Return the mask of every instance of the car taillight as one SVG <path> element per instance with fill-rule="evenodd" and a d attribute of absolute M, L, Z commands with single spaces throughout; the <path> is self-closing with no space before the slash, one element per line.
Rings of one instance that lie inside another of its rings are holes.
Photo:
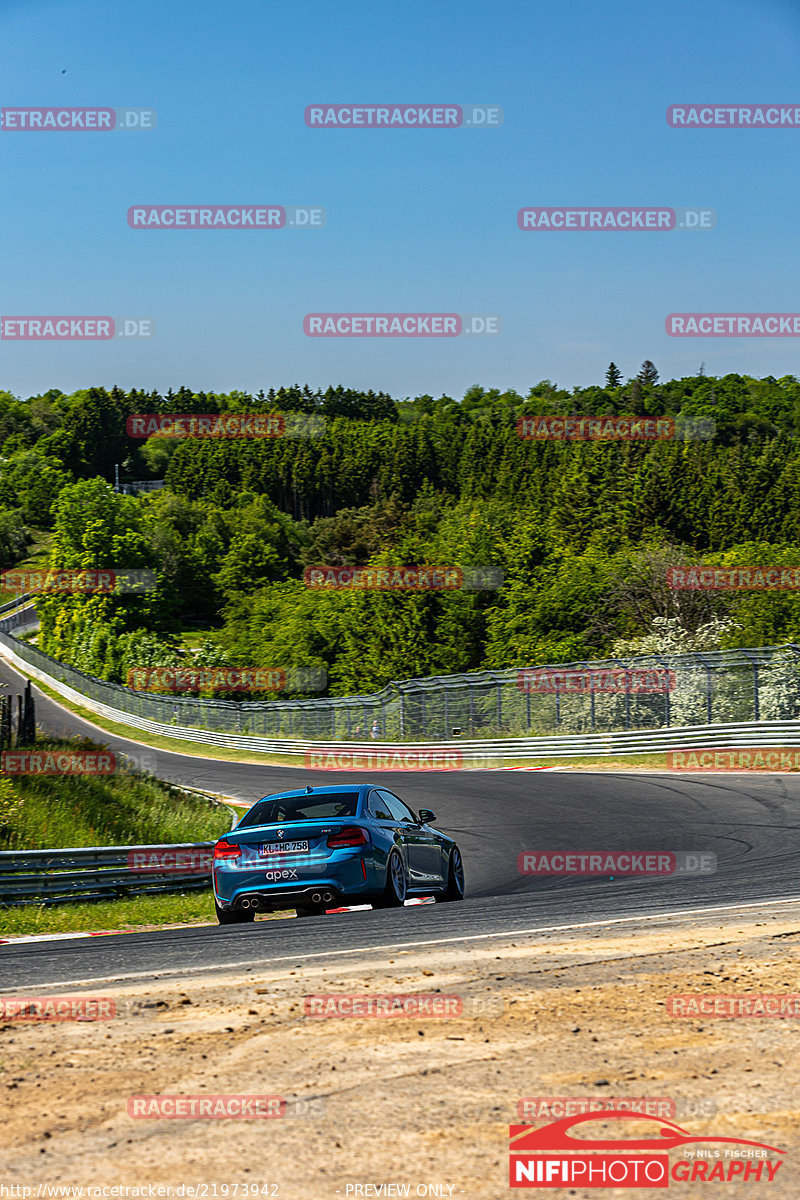
<path fill-rule="evenodd" d="M 327 840 L 327 848 L 335 848 L 352 847 L 367 844 L 369 839 L 365 830 L 359 827 L 344 827 L 337 832 L 330 834 Z"/>
<path fill-rule="evenodd" d="M 216 843 L 214 850 L 214 861 L 241 858 L 241 845 L 229 843 L 226 839 L 222 839 Z"/>

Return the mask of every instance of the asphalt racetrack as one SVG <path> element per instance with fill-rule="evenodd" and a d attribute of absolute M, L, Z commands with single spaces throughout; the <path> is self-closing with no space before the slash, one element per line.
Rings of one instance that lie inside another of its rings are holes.
<path fill-rule="evenodd" d="M 649 773 L 474 771 L 382 773 L 374 777 L 397 792 L 414 808 L 429 807 L 437 814 L 439 827 L 459 841 L 464 858 L 468 891 L 463 903 L 410 906 L 402 910 L 364 911 L 229 927 L 207 926 L 0 946 L 0 986 L 3 990 L 168 976 L 284 961 L 297 967 L 306 959 L 465 940 L 476 940 L 637 917 L 645 928 L 648 917 L 717 906 L 732 907 L 800 898 L 800 776 L 749 774 L 674 775 Z M 518 872 L 518 854 L 531 851 L 697 851 L 718 856 L 714 874 L 640 878 L 532 877 Z M 281 788 L 354 780 L 354 774 L 218 761 L 156 750 L 157 776 L 250 802 Z M 83 733 L 121 752 L 142 753 L 142 745 L 104 734 L 45 697 L 34 685 L 38 725 L 56 735 Z M 10 666 L 0 661 L 0 680 L 19 692 L 24 681 Z"/>

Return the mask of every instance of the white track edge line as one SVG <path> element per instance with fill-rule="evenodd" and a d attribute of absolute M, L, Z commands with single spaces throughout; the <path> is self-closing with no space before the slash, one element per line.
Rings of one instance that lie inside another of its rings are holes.
<path fill-rule="evenodd" d="M 262 958 L 229 963 L 206 965 L 187 964 L 185 968 L 164 971 L 154 970 L 95 978 L 89 981 L 85 979 L 54 981 L 29 985 L 31 988 L 79 986 L 88 984 L 118 983 L 127 980 L 156 979 L 207 972 L 230 971 L 245 967 L 260 967 L 267 971 L 274 963 L 337 957 L 350 954 L 391 951 L 406 948 L 454 944 L 479 940 L 488 940 L 598 928 L 629 923 L 743 910 L 800 903 L 800 896 L 783 899 L 766 900 L 735 904 L 626 916 L 595 921 L 468 935 L 452 938 L 442 938 L 310 953 L 285 955 L 266 960 Z"/>

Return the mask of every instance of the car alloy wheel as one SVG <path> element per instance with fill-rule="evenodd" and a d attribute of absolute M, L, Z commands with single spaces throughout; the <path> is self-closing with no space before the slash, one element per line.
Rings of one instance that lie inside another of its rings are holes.
<path fill-rule="evenodd" d="M 392 850 L 387 861 L 386 886 L 383 895 L 373 906 L 381 908 L 398 907 L 404 904 L 407 893 L 407 881 L 405 868 L 398 850 Z"/>
<path fill-rule="evenodd" d="M 448 870 L 447 886 L 445 891 L 435 895 L 435 900 L 439 902 L 458 901 L 463 900 L 465 884 L 462 858 L 458 847 L 454 847 L 450 854 Z"/>

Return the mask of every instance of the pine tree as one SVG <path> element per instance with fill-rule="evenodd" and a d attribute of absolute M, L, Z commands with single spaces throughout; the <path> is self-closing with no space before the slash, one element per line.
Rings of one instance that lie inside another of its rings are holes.
<path fill-rule="evenodd" d="M 614 362 L 612 361 L 607 369 L 605 379 L 605 384 L 607 388 L 617 388 L 622 382 L 622 376 L 621 372 Z"/>

